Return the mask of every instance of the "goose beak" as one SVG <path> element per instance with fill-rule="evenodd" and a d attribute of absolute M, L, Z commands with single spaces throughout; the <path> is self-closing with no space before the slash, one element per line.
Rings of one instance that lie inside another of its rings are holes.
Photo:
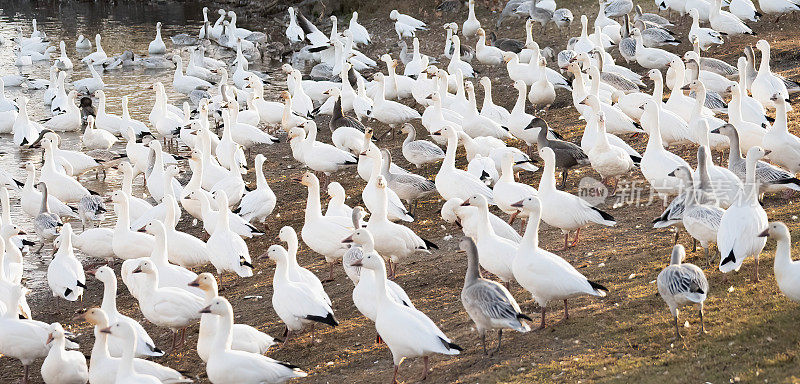
<path fill-rule="evenodd" d="M 46 339 L 46 344 L 50 344 L 54 339 L 51 334 L 49 334 L 47 340 Z"/>
<path fill-rule="evenodd" d="M 356 261 L 350 264 L 353 267 L 363 267 L 361 259 Z"/>
<path fill-rule="evenodd" d="M 86 273 L 87 274 L 91 276 L 95 276 L 97 271 L 96 269 L 90 269 L 92 270 L 87 270 Z"/>
<path fill-rule="evenodd" d="M 71 319 L 74 321 L 84 321 L 86 320 L 85 315 L 85 313 L 78 313 Z"/>
<path fill-rule="evenodd" d="M 297 182 L 302 183 L 302 178 L 300 177 L 293 177 L 292 180 Z"/>
<path fill-rule="evenodd" d="M 758 237 L 768 237 L 769 235 L 769 228 L 767 228 L 758 235 Z"/>
<path fill-rule="evenodd" d="M 27 235 L 27 233 L 21 230 L 18 232 L 18 235 Z"/>
<path fill-rule="evenodd" d="M 142 271 L 141 267 L 138 267 L 131 272 L 133 273 L 142 273 Z"/>
<path fill-rule="evenodd" d="M 440 130 L 439 130 L 430 134 L 433 136 L 441 136 L 442 134 L 441 128 Z"/>
<path fill-rule="evenodd" d="M 346 238 L 342 240 L 342 243 L 352 243 L 353 241 L 352 235 L 351 235 Z"/>
<path fill-rule="evenodd" d="M 690 90 L 691 88 L 692 87 L 688 84 L 684 85 L 682 88 L 681 86 L 681 90 Z"/>
<path fill-rule="evenodd" d="M 511 204 L 512 207 L 517 208 L 522 208 L 523 206 L 523 201 L 525 200 L 521 200 L 515 203 Z"/>
<path fill-rule="evenodd" d="M 471 205 L 469 200 L 465 201 L 461 204 L 459 205 L 462 206 L 469 206 Z"/>
<path fill-rule="evenodd" d="M 770 150 L 764 150 L 764 156 L 768 156 L 772 151 Z"/>
<path fill-rule="evenodd" d="M 718 127 L 710 131 L 710 133 L 714 133 L 719 134 L 720 132 L 720 127 Z"/>
<path fill-rule="evenodd" d="M 141 228 L 137 230 L 137 232 L 144 233 L 146 233 L 146 229 L 145 228 Z"/>
<path fill-rule="evenodd" d="M 191 287 L 199 287 L 200 285 L 198 279 L 196 279 L 188 283 L 188 286 Z"/>
<path fill-rule="evenodd" d="M 211 313 L 211 306 L 209 305 L 200 310 L 199 313 Z"/>
<path fill-rule="evenodd" d="M 111 334 L 111 328 L 110 326 L 102 329 L 100 329 L 101 334 L 102 333 Z"/>
<path fill-rule="evenodd" d="M 675 170 L 672 171 L 667 174 L 667 175 L 671 177 L 675 177 Z"/>

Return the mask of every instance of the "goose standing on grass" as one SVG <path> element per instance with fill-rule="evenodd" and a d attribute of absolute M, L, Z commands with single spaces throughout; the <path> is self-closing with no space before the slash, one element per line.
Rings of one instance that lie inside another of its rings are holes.
<path fill-rule="evenodd" d="M 391 222 L 387 214 L 388 190 L 385 177 L 378 175 L 375 180 L 376 204 L 366 225 L 377 241 L 377 251 L 389 259 L 389 274 L 390 278 L 396 277 L 397 263 L 417 252 L 431 253 L 431 249 L 438 249 L 437 245 L 422 238 L 405 226 Z"/>
<path fill-rule="evenodd" d="M 365 252 L 362 259 L 355 262 L 352 266 L 370 269 L 375 273 L 377 291 L 377 311 L 375 321 L 375 327 L 380 337 L 386 344 L 392 353 L 394 365 L 394 371 L 393 382 L 397 382 L 397 376 L 400 365 L 405 358 L 423 357 L 424 365 L 422 380 L 426 379 L 429 371 L 429 356 L 436 353 L 450 355 L 458 355 L 463 349 L 448 338 L 429 317 L 417 309 L 400 304 L 391 299 L 388 293 L 386 269 L 383 259 L 377 252 Z M 359 230 L 354 235 L 358 235 L 367 231 Z"/>
<path fill-rule="evenodd" d="M 641 32 L 637 28 L 633 28 L 633 35 L 636 42 L 636 46 L 635 57 L 638 64 L 647 69 L 661 69 L 669 65 L 670 62 L 674 60 L 681 60 L 678 56 L 670 52 L 657 48 L 649 48 L 644 46 Z"/>
<path fill-rule="evenodd" d="M 686 190 L 686 194 L 680 218 L 683 226 L 692 238 L 700 242 L 701 246 L 704 250 L 706 260 L 710 263 L 712 258 L 709 252 L 709 247 L 711 243 L 716 243 L 721 219 L 724 213 L 724 210 L 704 198 L 705 193 L 703 188 L 708 188 L 703 184 L 707 183 L 706 176 L 701 175 L 698 183 L 694 183 L 692 179 L 693 177 L 691 170 L 681 166 L 672 173 L 676 174 L 681 173 L 688 183 Z M 678 202 L 679 198 L 677 196 L 673 202 Z"/>
<path fill-rule="evenodd" d="M 680 157 L 666 150 L 662 143 L 660 128 L 660 114 L 661 102 L 657 100 L 648 100 L 643 104 L 644 114 L 649 114 L 652 121 L 656 122 L 650 131 L 646 149 L 641 161 L 641 169 L 642 173 L 645 178 L 661 197 L 665 202 L 667 196 L 677 194 L 681 187 L 681 181 L 674 177 L 669 176 L 669 173 L 681 166 L 690 167 L 688 163 Z"/>
<path fill-rule="evenodd" d="M 737 201 L 726 210 L 721 220 L 717 242 L 722 257 L 718 268 L 724 273 L 739 269 L 746 258 L 755 257 L 755 266 L 753 280 L 758 282 L 758 268 L 759 256 L 766 243 L 766 239 L 758 236 L 768 224 L 767 214 L 758 202 L 758 186 L 756 182 L 756 165 L 759 160 L 769 153 L 760 147 L 753 147 L 748 151 L 746 159 L 746 180 Z"/>
<path fill-rule="evenodd" d="M 447 125 L 432 134 L 435 136 L 444 136 L 447 140 L 447 148 L 444 160 L 435 178 L 435 183 L 437 190 L 441 196 L 447 200 L 454 197 L 462 198 L 464 200 L 468 199 L 475 194 L 481 194 L 487 197 L 488 201 L 493 205 L 493 191 L 487 186 L 477 177 L 467 172 L 455 167 L 455 160 L 458 143 L 458 135 L 456 130 L 453 126 Z"/>
<path fill-rule="evenodd" d="M 138 298 L 139 308 L 146 319 L 157 326 L 170 328 L 173 332 L 173 339 L 171 351 L 176 353 L 178 330 L 182 330 L 181 345 L 183 345 L 185 336 L 185 328 L 200 319 L 200 310 L 205 304 L 202 298 L 180 288 L 159 286 L 159 273 L 150 260 L 142 260 L 136 269 L 132 270 L 132 274 L 144 274 L 146 283 L 145 288 L 141 290 Z M 122 357 L 125 358 L 125 352 Z"/>
<path fill-rule="evenodd" d="M 389 18 L 395 22 L 395 30 L 398 34 L 398 38 L 400 41 L 404 37 L 414 37 L 415 31 L 418 30 L 428 30 L 425 23 L 410 16 L 400 13 L 396 10 L 391 10 Z"/>
<path fill-rule="evenodd" d="M 513 296 L 505 287 L 494 281 L 482 278 L 479 265 L 479 251 L 472 239 L 465 237 L 459 243 L 459 249 L 467 254 L 467 270 L 464 285 L 461 292 L 461 302 L 470 317 L 473 321 L 481 338 L 484 356 L 487 354 L 486 345 L 486 331 L 498 329 L 498 345 L 489 355 L 500 352 L 503 329 L 512 329 L 522 333 L 530 332 L 530 327 L 523 320 L 533 321 L 530 317 L 522 313 L 520 308 Z"/>
<path fill-rule="evenodd" d="M 70 223 L 63 224 L 62 231 L 64 235 L 63 240 L 48 267 L 47 274 L 47 280 L 54 297 L 58 297 L 70 301 L 75 301 L 81 297 L 86 287 L 86 280 L 83 268 L 81 264 L 75 256 L 72 246 L 72 229 Z"/>
<path fill-rule="evenodd" d="M 476 47 L 476 59 L 481 63 L 487 65 L 501 65 L 503 62 L 503 50 L 500 49 L 494 46 L 486 46 L 486 32 L 481 28 L 477 29 L 478 41 Z M 471 4 L 474 0 L 470 0 Z"/>
<path fill-rule="evenodd" d="M 401 129 L 401 132 L 408 134 L 402 145 L 402 154 L 407 161 L 413 164 L 418 168 L 425 164 L 437 162 L 445 157 L 444 151 L 432 142 L 425 140 L 416 140 L 416 129 L 411 123 L 405 123 Z"/>
<path fill-rule="evenodd" d="M 564 235 L 564 249 L 577 245 L 581 228 L 592 223 L 610 226 L 616 225 L 615 219 L 609 214 L 591 205 L 581 198 L 566 192 L 556 189 L 555 174 L 555 155 L 552 149 L 545 147 L 540 150 L 540 154 L 545 162 L 544 172 L 538 188 L 538 197 L 542 203 L 541 217 L 546 223 L 560 229 Z M 576 230 L 575 238 L 570 246 L 568 240 L 569 234 L 572 230 Z"/>
<path fill-rule="evenodd" d="M 65 348 L 67 342 L 65 332 L 61 324 L 56 322 L 51 324 L 48 339 L 50 346 L 50 350 L 41 367 L 41 373 L 43 381 L 48 384 L 84 384 L 88 382 L 89 378 L 88 367 L 84 355 L 79 351 L 67 351 Z"/>
<path fill-rule="evenodd" d="M 242 218 L 251 223 L 262 223 L 267 229 L 266 221 L 267 217 L 273 212 L 276 204 L 276 196 L 268 184 L 264 175 L 263 167 L 266 159 L 264 155 L 258 154 L 255 158 L 256 180 L 256 189 L 247 193 L 242 199 L 239 205 L 238 213 Z"/>
<path fill-rule="evenodd" d="M 312 327 L 312 344 L 314 335 L 314 323 L 318 322 L 334 327 L 339 325 L 329 304 L 322 298 L 305 282 L 291 280 L 289 276 L 288 253 L 281 245 L 271 245 L 267 252 L 268 258 L 276 263 L 276 267 L 273 282 L 272 306 L 276 313 L 285 324 L 287 331 L 284 342 L 285 346 L 293 334 L 301 330 L 309 323 Z"/>
<path fill-rule="evenodd" d="M 232 342 L 231 349 L 235 350 L 248 352 L 256 354 L 262 354 L 266 353 L 270 346 L 275 345 L 275 340 L 268 335 L 246 324 L 234 324 L 232 330 Z M 204 362 L 208 362 L 208 358 L 210 354 L 218 327 L 218 318 L 203 313 L 200 322 L 197 349 L 198 354 Z M 217 286 L 217 282 L 214 276 L 209 273 L 201 273 L 196 279 L 189 283 L 189 286 L 198 288 L 204 291 L 207 305 L 211 305 L 218 297 Z"/>
<path fill-rule="evenodd" d="M 705 51 L 715 44 L 723 44 L 724 42 L 723 35 L 719 32 L 711 28 L 700 27 L 699 14 L 697 8 L 691 8 L 688 12 L 692 19 L 692 24 L 688 36 L 690 40 L 696 40 L 701 50 Z"/>
<path fill-rule="evenodd" d="M 135 329 L 135 356 L 147 356 L 156 357 L 163 356 L 165 353 L 155 346 L 154 342 L 143 327 L 135 320 L 120 313 L 117 308 L 117 279 L 113 269 L 107 266 L 102 266 L 96 270 L 87 272 L 103 283 L 103 295 L 100 309 L 101 308 L 110 323 L 123 322 L 129 323 Z M 118 338 L 110 338 L 107 343 L 108 351 L 112 357 L 120 357 L 124 352 L 125 344 Z"/>
<path fill-rule="evenodd" d="M 678 323 L 679 308 L 688 305 L 697 305 L 699 309 L 700 323 L 700 334 L 706 333 L 704 325 L 703 313 L 703 304 L 707 297 L 709 285 L 702 269 L 693 264 L 682 262 L 686 257 L 683 245 L 678 244 L 673 247 L 670 265 L 661 271 L 657 278 L 658 293 L 667 304 L 674 319 L 675 339 L 681 339 Z"/>
<path fill-rule="evenodd" d="M 206 372 L 210 381 L 220 384 L 263 383 L 281 383 L 293 378 L 304 377 L 308 375 L 298 367 L 287 363 L 278 361 L 259 354 L 236 350 L 232 349 L 232 340 L 235 334 L 233 309 L 227 299 L 218 296 L 212 303 L 199 311 L 204 314 L 210 314 L 215 317 L 219 316 L 215 338 L 212 343 L 206 366 Z"/>
<path fill-rule="evenodd" d="M 562 188 L 566 188 L 566 182 L 569 170 L 573 168 L 591 164 L 588 157 L 581 147 L 573 143 L 554 138 L 552 139 L 548 138 L 548 133 L 549 129 L 540 129 L 537 138 L 537 148 L 540 152 L 544 147 L 550 148 L 554 152 L 556 161 L 555 167 L 562 170 Z M 546 128 L 546 122 L 542 121 L 543 124 Z"/>
<path fill-rule="evenodd" d="M 304 225 L 301 230 L 301 236 L 304 242 L 313 251 L 324 256 L 329 265 L 329 275 L 327 281 L 332 281 L 334 263 L 343 256 L 347 249 L 341 245 L 341 241 L 352 232 L 351 221 L 350 217 L 334 216 L 323 216 L 321 210 L 319 181 L 316 176 L 307 171 L 302 177 L 296 180 L 307 187 L 308 191 L 307 203 L 305 209 Z"/>
<path fill-rule="evenodd" d="M 156 23 L 156 34 L 154 40 L 149 43 L 148 49 L 148 53 L 152 55 L 157 55 L 166 53 L 166 46 L 162 38 L 161 33 L 162 24 L 160 21 Z"/>
<path fill-rule="evenodd" d="M 800 302 L 800 262 L 792 260 L 791 249 L 791 235 L 786 225 L 781 222 L 770 222 L 766 230 L 759 234 L 760 237 L 767 237 L 775 239 L 777 242 L 774 264 L 774 268 L 775 276 L 778 286 L 783 294 L 793 301 Z"/>
<path fill-rule="evenodd" d="M 562 258 L 539 247 L 538 231 L 544 203 L 537 197 L 527 197 L 515 205 L 528 213 L 529 219 L 524 235 L 514 259 L 513 266 L 515 280 L 529 292 L 542 309 L 540 330 L 546 327 L 545 317 L 548 303 L 554 300 L 564 300 L 564 319 L 568 319 L 567 299 L 588 295 L 600 297 L 606 296 L 608 289 L 602 285 L 589 280 Z"/>

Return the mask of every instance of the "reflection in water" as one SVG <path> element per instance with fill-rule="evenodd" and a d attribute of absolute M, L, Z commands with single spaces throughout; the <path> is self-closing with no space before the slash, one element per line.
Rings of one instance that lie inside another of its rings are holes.
<path fill-rule="evenodd" d="M 116 5 L 103 2 L 81 2 L 0 0 L 0 33 L 6 42 L 0 49 L 0 75 L 21 73 L 31 78 L 48 79 L 51 62 L 43 61 L 27 67 L 15 67 L 14 43 L 10 39 L 16 35 L 15 28 L 21 28 L 25 37 L 30 35 L 32 18 L 37 18 L 39 29 L 45 31 L 52 45 L 57 47 L 60 40 L 65 41 L 68 55 L 76 67 L 67 73 L 67 88 L 71 89 L 70 82 L 91 76 L 86 66 L 79 61 L 91 51 L 76 51 L 75 44 L 78 35 L 82 34 L 92 41 L 94 50 L 94 34 L 101 34 L 103 48 L 110 57 L 131 49 L 136 55 L 147 55 L 147 47 L 155 35 L 155 22 L 163 22 L 162 36 L 170 53 L 179 52 L 187 63 L 188 55 L 187 47 L 174 47 L 168 37 L 181 33 L 196 35 L 202 23 L 202 5 L 193 2 L 153 4 L 149 2 L 122 2 Z M 156 81 L 164 82 L 171 103 L 179 105 L 187 99 L 181 94 L 172 91 L 171 84 L 174 70 L 157 70 L 137 68 L 102 72 L 108 102 L 107 111 L 121 115 L 121 98 L 127 94 L 130 99 L 130 111 L 133 118 L 146 123 L 154 101 L 154 91 L 149 87 Z M 42 161 L 40 149 L 20 149 L 13 144 L 10 135 L 0 135 L 0 166 L 21 181 L 25 180 L 24 164 L 28 161 L 36 162 L 38 171 Z M 30 90 L 24 87 L 5 89 L 7 97 L 25 96 L 29 99 L 28 112 L 32 120 L 42 121 L 51 117 L 49 107 L 43 104 L 43 90 Z M 43 251 L 44 256 L 26 255 L 26 275 L 29 287 L 35 289 L 43 283 L 50 250 L 48 245 Z M 94 174 L 81 177 L 81 182 L 88 188 L 104 194 L 119 187 L 121 175 L 117 170 L 108 169 L 106 182 L 95 180 Z M 34 233 L 31 222 L 18 208 L 18 193 L 11 191 L 13 219 L 28 233 Z M 63 133 L 61 148 L 80 150 L 80 136 L 75 133 Z M 134 193 L 142 193 L 142 179 L 138 177 L 134 183 Z M 109 213 L 103 227 L 112 227 L 116 217 Z M 124 142 L 119 142 L 111 151 L 124 153 Z M 250 68 L 270 72 L 255 62 Z M 211 17 L 217 16 L 216 12 L 211 12 Z"/>

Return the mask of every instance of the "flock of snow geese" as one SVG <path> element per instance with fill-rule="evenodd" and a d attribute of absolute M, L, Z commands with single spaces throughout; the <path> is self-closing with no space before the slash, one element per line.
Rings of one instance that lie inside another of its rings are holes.
<path fill-rule="evenodd" d="M 199 34 L 172 36 L 173 46 L 188 46 L 189 60 L 185 68 L 180 55 L 169 55 L 158 24 L 146 57 L 128 51 L 109 57 L 96 34 L 94 44 L 81 34 L 74 45 L 87 55 L 74 65 L 61 41 L 47 81 L 9 73 L 0 78 L 0 132 L 12 135 L 16 146 L 43 149 L 43 165 L 27 162 L 25 183 L 0 170 L 2 216 L 0 254 L 0 354 L 21 361 L 27 383 L 29 365 L 42 358 L 41 374 L 46 383 L 173 383 L 193 381 L 145 358 L 164 355 L 139 322 L 117 311 L 117 273 L 109 265 L 85 271 L 74 250 L 91 259 L 124 260 L 118 273 L 147 321 L 174 332 L 171 350 L 181 349 L 187 328 L 200 321 L 197 349 L 211 383 L 276 383 L 308 375 L 300 368 L 263 355 L 277 340 L 250 326 L 235 323 L 231 304 L 218 294 L 217 277 L 190 270 L 211 264 L 218 275 L 253 276 L 254 260 L 243 238 L 265 235 L 261 229 L 276 209 L 276 196 L 265 178 L 259 145 L 279 145 L 275 132 L 286 133 L 294 159 L 310 170 L 296 180 L 308 189 L 301 238 L 291 226 L 279 229 L 280 245 L 271 245 L 262 257 L 275 262 L 272 308 L 286 326 L 284 345 L 299 331 L 318 324 L 339 325 L 320 278 L 297 263 L 299 240 L 330 263 L 329 280 L 339 259 L 353 284 L 353 301 L 360 312 L 375 323 L 379 341 L 388 345 L 394 360 L 394 383 L 404 358 L 424 357 L 424 377 L 432 354 L 456 355 L 463 350 L 416 308 L 408 294 L 392 279 L 405 260 L 438 247 L 401 223 L 413 221 L 417 201 L 438 193 L 444 200 L 440 216 L 465 232 L 459 248 L 467 254 L 467 269 L 461 299 L 486 349 L 486 331 L 498 330 L 497 353 L 504 328 L 528 333 L 532 319 L 523 313 L 507 287 L 515 282 L 529 292 L 541 308 L 542 329 L 549 303 L 566 300 L 581 296 L 605 297 L 608 288 L 587 278 L 559 256 L 538 246 L 540 220 L 563 231 L 565 249 L 576 244 L 581 229 L 592 224 L 615 226 L 616 218 L 563 189 L 570 169 L 589 165 L 615 190 L 618 178 L 640 171 L 666 206 L 654 227 L 681 226 L 709 253 L 711 243 L 718 244 L 720 272 L 738 271 L 746 259 L 755 258 L 754 279 L 758 280 L 758 258 L 768 238 L 776 239 L 775 276 L 782 293 L 800 302 L 800 264 L 791 260 L 790 231 L 781 222 L 770 222 L 758 199 L 766 193 L 800 189 L 800 139 L 788 131 L 789 98 L 800 86 L 770 70 L 770 43 L 759 40 L 760 63 L 749 45 L 735 65 L 700 54 L 736 34 L 754 34 L 747 23 L 800 10 L 795 0 L 759 0 L 760 13 L 750 0 L 657 0 L 657 7 L 693 18 L 687 38 L 695 48 L 681 56 L 661 48 L 680 43 L 670 20 L 625 0 L 602 1 L 592 29 L 582 14 L 580 36 L 570 38 L 564 50 L 541 49 L 533 37 L 533 23 L 568 28 L 574 16 L 551 0 L 510 0 L 498 16 L 497 27 L 508 17 L 526 17 L 526 42 L 486 34 L 470 0 L 466 22 L 446 24 L 445 67 L 437 69 L 434 57 L 421 53 L 417 32 L 428 28 L 424 22 L 394 10 L 389 13 L 402 48 L 398 61 L 386 53 L 377 58 L 386 68 L 357 49 L 371 43 L 371 36 L 353 12 L 348 28 L 339 33 L 334 15 L 329 35 L 290 7 L 286 35 L 300 60 L 313 63 L 309 78 L 287 63 L 282 68 L 288 79 L 279 101 L 269 101 L 264 89 L 264 74 L 249 70 L 267 36 L 236 26 L 236 13 L 222 11 L 212 25 L 206 8 Z M 36 245 L 54 247 L 46 278 L 56 302 L 80 300 L 90 274 L 104 285 L 102 304 L 78 316 L 94 326 L 95 341 L 89 365 L 60 323 L 34 321 L 23 284 L 23 250 Z M 108 112 L 102 72 L 133 67 L 175 68 L 172 88 L 190 99 L 180 109 L 169 102 L 163 83 L 153 83 L 155 101 L 146 123 L 132 119 L 124 96 L 121 117 Z M 674 317 L 677 338 L 679 307 L 697 305 L 703 330 L 703 303 L 710 287 L 702 269 L 684 262 L 685 249 L 675 244 L 669 265 L 657 277 L 658 290 Z M 569 93 L 586 126 L 579 144 L 563 141 L 536 112 L 552 106 L 558 89 Z M 375 121 L 407 135 L 402 145 L 402 158 L 417 167 L 442 162 L 434 181 L 402 168 L 374 142 L 368 121 Z M 472 78 L 479 76 L 474 67 L 504 65 L 518 95 L 512 109 L 493 103 L 490 78 L 478 79 L 486 94 L 479 112 Z M 18 67 L 51 60 L 56 49 L 34 20 L 30 36 L 19 30 L 8 42 L 16 47 Z M 6 98 L 3 86 L 42 89 L 53 116 L 42 124 L 27 117 L 28 97 Z M 122 172 L 121 188 L 101 197 L 81 184 L 80 176 L 102 171 L 111 163 Z M 344 188 L 330 176 L 353 170 L 366 182 L 362 194 L 364 208 L 346 206 Z M 519 173 L 538 171 L 529 153 L 506 144 L 512 137 L 537 150 L 545 165 L 538 188 L 516 181 Z M 184 213 L 200 221 L 209 238 L 205 241 L 175 228 Z M 82 132 L 83 152 L 59 148 L 60 132 Z M 697 146 L 697 169 L 667 149 L 676 145 Z M 317 141 L 316 115 L 329 114 L 332 144 Z M 12 208 L 33 220 L 35 243 L 11 219 Z M 645 78 L 611 55 L 618 51 L 625 63 L 636 62 L 654 84 L 653 94 L 641 92 Z M 211 44 L 237 52 L 232 64 L 205 55 Z M 646 150 L 639 154 L 619 135 L 648 134 Z M 65 77 L 77 65 L 87 65 L 92 77 L 66 84 Z M 111 202 L 117 220 L 113 228 L 94 227 L 104 217 Z M 134 196 L 131 187 L 140 173 L 149 199 Z M 727 168 L 714 163 L 712 151 L 729 150 Z M 466 149 L 467 171 L 455 167 L 459 144 Z M 437 8 L 444 13 L 460 7 L 462 0 L 447 0 Z M 255 166 L 255 190 L 246 186 L 242 175 Z M 175 178 L 187 163 L 192 178 L 183 186 Z M 109 157 L 107 152 L 121 137 L 125 153 Z M 190 149 L 188 159 L 169 152 L 179 144 Z M 419 139 L 415 122 L 421 122 L 432 141 Z M 11 207 L 8 189 L 19 194 L 19 206 Z M 332 199 L 323 212 L 321 187 Z M 370 82 L 359 71 L 378 70 Z M 521 219 L 522 236 L 509 224 Z M 502 282 L 482 278 L 481 268 Z M 490 212 L 492 205 L 509 220 Z M 664 102 L 664 85 L 672 91 Z M 473 38 L 476 48 L 462 44 Z"/>

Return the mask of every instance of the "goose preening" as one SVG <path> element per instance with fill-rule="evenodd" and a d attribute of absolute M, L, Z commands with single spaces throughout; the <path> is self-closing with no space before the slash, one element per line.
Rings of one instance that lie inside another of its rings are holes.
<path fill-rule="evenodd" d="M 684 247 L 680 244 L 673 246 L 670 264 L 657 275 L 657 282 L 658 292 L 669 308 L 674 320 L 675 335 L 676 339 L 683 338 L 680 334 L 678 324 L 679 308 L 689 305 L 695 305 L 699 307 L 700 327 L 700 334 L 705 333 L 703 304 L 707 297 L 709 290 L 709 284 L 703 270 L 693 264 L 683 262 L 686 256 Z"/>

